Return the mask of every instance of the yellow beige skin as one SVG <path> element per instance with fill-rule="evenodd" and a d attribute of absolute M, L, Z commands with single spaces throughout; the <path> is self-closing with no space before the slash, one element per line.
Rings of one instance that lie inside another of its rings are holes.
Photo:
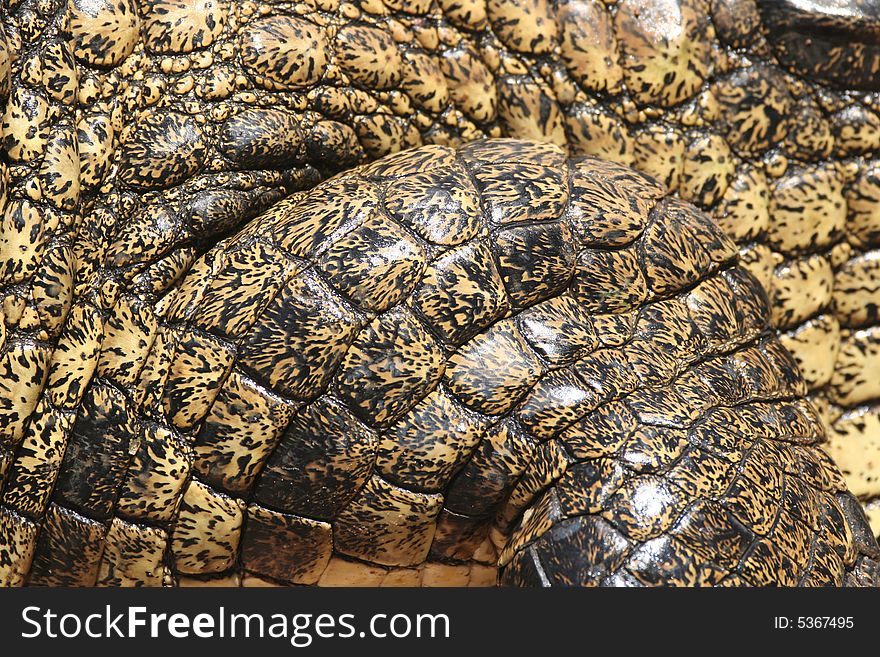
<path fill-rule="evenodd" d="M 268 4 L 204 1 L 195 2 L 106 3 L 97 14 L 75 2 L 26 2 L 4 7 L 0 90 L 6 99 L 2 127 L 6 161 L 2 239 L 3 311 L 0 394 L 0 459 L 5 503 L 36 523 L 19 538 L 33 547 L 40 522 L 62 522 L 49 498 L 84 407 L 84 396 L 96 375 L 129 388 L 160 362 L 165 337 L 155 303 L 191 268 L 198 248 L 285 196 L 349 165 L 420 143 L 459 144 L 484 136 L 510 135 L 555 141 L 569 150 L 634 165 L 712 214 L 740 246 L 745 265 L 768 289 L 780 340 L 797 358 L 814 398 L 832 427 L 831 450 L 848 471 L 852 490 L 867 498 L 877 493 L 871 450 L 878 419 L 870 404 L 877 394 L 876 287 L 869 282 L 877 239 L 876 94 L 838 91 L 778 67 L 754 2 L 568 2 Z M 177 365 L 183 373 L 230 366 L 233 355 L 201 345 Z M 169 482 L 192 465 L 192 446 L 168 437 Z M 174 410 L 189 424 L 216 406 L 205 397 L 199 407 Z M 264 272 L 248 264 L 241 289 L 259 289 Z M 112 392 L 95 384 L 89 397 L 112 405 Z M 27 473 L 26 495 L 15 491 L 14 473 Z M 172 513 L 158 493 L 152 504 L 163 518 Z"/>
<path fill-rule="evenodd" d="M 102 353 L 97 376 L 80 406 L 49 498 L 46 468 L 13 466 L 5 488 L 0 553 L 6 583 L 40 585 L 282 584 L 481 585 L 500 583 L 520 585 L 875 585 L 880 551 L 839 470 L 820 447 L 825 433 L 794 361 L 770 329 L 767 299 L 758 281 L 737 264 L 736 247 L 708 217 L 633 169 L 593 159 L 569 160 L 559 147 L 527 141 L 489 140 L 454 149 L 431 145 L 378 160 L 276 204 L 236 236 L 208 251 L 156 306 L 157 328 L 146 352 L 130 340 Z M 38 462 L 46 431 L 26 438 L 23 452 Z M 128 325 L 130 310 L 120 304 L 110 319 Z"/>

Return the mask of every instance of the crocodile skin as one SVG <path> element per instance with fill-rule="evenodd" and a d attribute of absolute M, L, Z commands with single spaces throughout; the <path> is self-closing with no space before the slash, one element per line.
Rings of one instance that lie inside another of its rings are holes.
<path fill-rule="evenodd" d="M 236 236 L 207 252 L 156 309 L 159 327 L 144 349 L 123 334 L 79 408 L 52 495 L 33 469 L 12 469 L 4 497 L 5 531 L 23 539 L 10 575 L 33 585 L 156 585 L 214 576 L 226 583 L 256 578 L 290 584 L 338 584 L 341 563 L 370 564 L 392 580 L 422 581 L 437 562 L 467 564 L 505 567 L 502 581 L 521 584 L 873 584 L 880 552 L 840 473 L 819 446 L 824 432 L 793 360 L 770 330 L 766 296 L 755 278 L 738 265 L 735 246 L 705 215 L 632 169 L 592 159 L 568 161 L 560 148 L 528 142 L 488 141 L 453 150 L 433 145 L 380 160 L 278 203 Z M 29 515 L 44 507 L 45 519 L 36 543 Z"/>
<path fill-rule="evenodd" d="M 745 266 L 767 287 L 780 342 L 793 353 L 826 420 L 834 423 L 831 448 L 859 496 L 875 495 L 880 422 L 875 408 L 878 352 L 875 270 L 878 124 L 876 95 L 819 82 L 840 74 L 833 69 L 795 70 L 777 36 L 798 29 L 783 3 L 755 2 L 651 1 L 591 2 L 392 2 L 268 4 L 206 0 L 100 3 L 13 2 L 2 7 L 6 47 L 0 49 L 1 92 L 9 94 L 2 127 L 6 169 L 2 255 L 4 335 L 0 405 L 0 477 L 5 497 L 17 497 L 7 479 L 21 471 L 43 486 L 27 513 L 35 528 L 44 522 L 50 496 L 75 433 L 72 426 L 94 377 L 113 378 L 118 353 L 146 358 L 160 329 L 153 303 L 178 282 L 205 248 L 287 194 L 351 165 L 418 143 L 459 144 L 482 136 L 511 135 L 556 141 L 570 150 L 634 165 L 709 212 L 739 245 Z M 861 35 L 869 52 L 873 24 L 869 15 L 860 22 L 841 19 L 837 32 Z"/>

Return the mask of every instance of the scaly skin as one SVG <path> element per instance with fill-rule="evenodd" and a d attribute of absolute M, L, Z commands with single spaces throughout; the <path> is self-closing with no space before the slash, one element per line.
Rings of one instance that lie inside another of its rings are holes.
<path fill-rule="evenodd" d="M 508 584 L 691 585 L 873 585 L 880 551 L 839 471 L 819 446 L 824 432 L 793 360 L 770 331 L 766 296 L 756 280 L 736 264 L 736 248 L 709 218 L 632 169 L 596 160 L 571 161 L 554 145 L 489 140 L 456 151 L 434 145 L 385 158 L 277 204 L 232 239 L 209 251 L 156 309 L 161 324 L 145 358 L 127 341 L 108 351 L 104 374 L 85 394 L 50 501 L 44 481 L 14 467 L 3 500 L 17 512 L 4 515 L 6 530 L 19 537 L 34 529 L 23 513 L 49 501 L 33 554 L 20 550 L 13 574 L 33 585 L 151 585 L 198 582 L 312 584 L 363 583 L 369 568 L 385 583 L 485 583 L 497 564 Z"/>
<path fill-rule="evenodd" d="M 5 279 L 7 342 L 0 355 L 10 390 L 0 462 L 6 478 L 28 471 L 40 491 L 24 513 L 36 527 L 44 518 L 77 412 L 92 381 L 121 376 L 114 368 L 118 354 L 133 359 L 123 377 L 131 385 L 161 330 L 155 304 L 190 266 L 198 252 L 287 193 L 354 163 L 424 142 L 453 144 L 500 134 L 549 139 L 578 152 L 633 164 L 712 213 L 741 247 L 745 264 L 768 289 L 781 342 L 794 353 L 825 416 L 836 423 L 832 451 L 851 473 L 851 486 L 861 495 L 873 495 L 870 454 L 850 446 L 870 446 L 877 415 L 871 408 L 877 347 L 870 272 L 877 234 L 871 199 L 877 196 L 875 94 L 834 91 L 777 67 L 754 3 L 684 3 L 683 10 L 651 13 L 664 3 L 654 0 L 605 6 L 599 3 L 427 3 L 306 6 L 202 2 L 166 13 L 174 3 L 106 4 L 97 18 L 49 2 L 16 4 L 4 24 L 12 34 L 40 23 L 39 15 L 68 21 L 58 36 L 40 27 L 29 41 L 37 52 L 57 47 L 75 54 L 76 74 L 39 77 L 19 59 L 12 61 L 12 99 L 33 91 L 45 98 L 56 80 L 74 80 L 78 98 L 47 114 L 38 135 L 63 135 L 74 104 L 78 138 L 38 141 L 26 171 L 52 161 L 70 186 L 36 185 L 14 174 L 6 207 L 36 193 L 41 208 L 70 207 L 70 213 L 47 209 L 32 220 L 49 243 L 74 248 L 76 276 L 72 305 L 64 267 L 38 253 L 9 251 L 29 269 L 23 281 Z M 648 30 L 662 13 L 661 30 L 678 36 L 661 46 Z M 28 131 L 4 127 L 6 150 Z M 74 161 L 80 159 L 78 204 L 69 202 L 76 180 Z M 27 498 L 6 482 L 3 500 Z M 52 292 L 30 300 L 30 288 Z M 22 55 L 14 34 L 10 51 Z"/>

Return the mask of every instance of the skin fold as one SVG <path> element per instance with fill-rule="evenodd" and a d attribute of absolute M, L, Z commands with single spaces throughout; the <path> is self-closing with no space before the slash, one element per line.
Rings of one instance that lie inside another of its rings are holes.
<path fill-rule="evenodd" d="M 857 2 L 832 19 L 820 1 L 808 16 L 798 2 L 384 2 L 299 4 L 201 1 L 128 3 L 9 2 L 2 7 L 3 201 L 0 259 L 3 289 L 0 370 L 0 579 L 9 584 L 153 584 L 216 581 L 302 583 L 490 583 L 500 557 L 504 583 L 657 584 L 871 583 L 877 547 L 846 487 L 873 507 L 880 428 L 877 269 L 880 121 L 875 91 L 877 17 Z M 655 340 L 632 389 L 608 391 L 546 436 L 522 418 L 552 380 L 572 376 L 592 390 L 606 378 L 571 372 L 589 358 L 639 364 L 631 346 Z M 569 294 L 573 299 L 548 330 L 562 336 L 575 316 L 593 328 L 574 361 L 551 363 L 524 334 L 522 315 Z M 351 167 L 420 144 L 436 145 L 399 162 L 394 174 L 344 173 L 306 195 L 280 200 Z M 447 380 L 458 351 L 469 347 L 487 361 L 470 400 Z M 620 216 L 594 215 L 601 237 L 578 233 L 577 207 L 607 195 L 620 199 Z M 612 419 L 618 425 L 591 432 L 619 438 L 613 448 L 573 446 L 574 423 Z M 728 309 L 706 300 L 725 338 L 700 327 L 693 294 L 724 287 Z M 507 143 L 475 154 L 446 149 L 501 135 L 556 143 L 562 151 Z M 366 384 L 413 363 L 417 387 L 398 386 L 391 402 Z M 666 267 L 682 274 L 659 293 L 641 260 L 668 251 Z M 417 294 L 451 246 L 465 253 L 444 271 L 437 300 Z M 730 453 L 713 443 L 732 439 L 712 429 L 730 408 L 744 408 Z M 503 382 L 487 382 L 500 352 L 529 362 Z M 719 389 L 706 407 L 687 401 L 703 368 Z M 477 234 L 449 243 L 449 225 L 467 220 L 470 200 Z M 388 201 L 398 179 L 409 181 L 411 212 Z M 457 414 L 476 425 L 459 436 L 435 419 Z M 506 213 L 522 217 L 520 241 L 502 240 Z M 579 283 L 583 269 L 610 297 L 596 301 Z M 435 202 L 449 211 L 419 232 L 414 215 L 429 215 Z M 308 246 L 277 241 L 285 220 Z M 592 186 L 573 188 L 574 172 L 592 166 Z M 811 52 L 797 58 L 793 35 L 810 36 Z M 489 402 L 491 385 L 508 392 L 499 408 Z M 495 187 L 479 180 L 479 169 L 495 167 Z M 461 302 L 445 325 L 433 315 Z M 466 292 L 486 284 L 485 306 Z M 642 203 L 660 215 L 638 224 Z M 826 448 L 846 475 L 846 485 L 822 451 Z M 274 568 L 265 556 L 280 551 L 288 558 Z M 633 166 L 656 182 L 607 163 Z M 519 277 L 505 279 L 504 257 Z M 694 537 L 718 534 L 707 548 Z M 695 330 L 692 345 L 678 331 Z"/>

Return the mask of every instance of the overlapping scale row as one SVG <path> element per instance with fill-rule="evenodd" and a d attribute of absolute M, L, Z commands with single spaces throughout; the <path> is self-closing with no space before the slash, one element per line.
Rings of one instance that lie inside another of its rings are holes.
<path fill-rule="evenodd" d="M 874 470 L 877 420 L 875 309 L 878 300 L 872 265 L 877 247 L 874 194 L 880 118 L 876 91 L 858 91 L 876 76 L 876 47 L 855 33 L 843 43 L 827 44 L 822 26 L 849 34 L 850 22 L 872 23 L 876 18 L 871 7 L 856 7 L 852 16 L 817 17 L 812 9 L 786 3 L 635 0 L 611 5 L 590 1 L 560 2 L 556 13 L 564 67 L 584 95 L 552 88 L 567 119 L 569 148 L 630 164 L 657 177 L 683 197 L 708 210 L 740 245 L 745 264 L 769 290 L 773 322 L 782 331 L 781 341 L 795 356 L 826 422 L 831 425 L 831 449 L 861 497 L 880 495 Z M 799 14 L 787 23 L 786 12 Z M 833 87 L 821 80 L 834 78 Z"/>
<path fill-rule="evenodd" d="M 589 0 L 553 2 L 389 3 L 276 5 L 148 2 L 139 7 L 106 4 L 100 25 L 74 2 L 70 18 L 83 118 L 78 124 L 82 196 L 93 199 L 103 183 L 118 191 L 88 210 L 73 253 L 82 279 L 103 290 L 97 305 L 112 305 L 133 276 L 150 262 L 155 266 L 134 283 L 145 293 L 167 287 L 192 260 L 192 252 L 178 245 L 228 230 L 279 198 L 282 191 L 309 185 L 327 172 L 419 143 L 460 144 L 477 137 L 503 135 L 550 140 L 578 152 L 636 166 L 714 215 L 740 246 L 746 265 L 770 291 L 774 320 L 801 367 L 826 420 L 837 427 L 830 438 L 840 459 L 865 462 L 857 445 L 877 440 L 861 428 L 877 425 L 876 393 L 867 382 L 854 384 L 855 395 L 839 391 L 838 381 L 857 365 L 874 372 L 875 339 L 854 333 L 876 328 L 873 260 L 877 246 L 874 209 L 880 104 L 875 93 L 827 87 L 787 53 L 778 16 L 749 0 L 630 0 L 610 4 Z M 877 475 L 848 468 L 853 484 L 873 496 Z M 71 92 L 55 72 L 41 71 L 59 99 Z M 103 283 L 102 262 L 124 285 Z M 817 76 L 828 75 L 817 56 L 807 60 Z M 65 161 L 63 130 L 58 136 L 58 167 Z M 71 55 L 55 54 L 48 60 L 71 67 Z M 836 50 L 825 53 L 831 62 L 851 61 Z M 68 203 L 76 191 L 57 189 Z"/>
<path fill-rule="evenodd" d="M 379 160 L 279 203 L 237 235 L 209 251 L 158 305 L 119 304 L 110 318 L 97 376 L 73 418 L 47 422 L 26 439 L 30 463 L 14 466 L 3 490 L 3 581 L 38 584 L 493 584 L 499 564 L 508 583 L 871 583 L 877 547 L 838 470 L 818 445 L 824 434 L 795 363 L 770 330 L 768 300 L 755 278 L 736 264 L 736 247 L 705 214 L 670 196 L 662 185 L 627 167 L 591 159 L 570 159 L 552 145 L 502 140 L 471 143 L 459 151 L 432 145 Z M 60 429 L 69 435 L 66 452 L 51 451 Z"/>
<path fill-rule="evenodd" d="M 0 97 L 4 98 L 2 142 L 8 165 L 2 177 L 0 359 L 6 368 L 0 415 L 8 423 L 0 451 L 0 482 L 18 458 L 20 471 L 31 463 L 21 440 L 48 425 L 67 427 L 94 375 L 132 378 L 134 365 L 155 340 L 143 372 L 162 375 L 176 345 L 174 336 L 159 328 L 151 305 L 194 265 L 199 250 L 296 189 L 305 188 L 338 169 L 419 143 L 458 145 L 481 136 L 507 135 L 551 140 L 570 150 L 636 166 L 710 212 L 739 246 L 745 265 L 770 291 L 772 313 L 826 420 L 832 424 L 831 449 L 860 497 L 880 494 L 873 466 L 880 424 L 877 408 L 877 289 L 871 282 L 878 241 L 876 229 L 878 94 L 824 86 L 807 71 L 789 72 L 792 61 L 774 38 L 777 18 L 760 13 L 754 1 L 660 0 L 515 2 L 313 2 L 289 4 L 152 1 L 89 4 L 21 2 L 3 13 L 0 46 Z M 430 221 L 419 212 L 418 179 L 390 191 L 382 203 L 397 223 L 385 243 L 415 249 L 406 236 L 428 240 L 395 267 L 384 287 L 356 286 L 344 270 L 342 252 L 369 259 L 362 249 L 369 225 L 327 254 L 319 269 L 342 283 L 341 300 L 375 312 L 398 301 L 396 289 L 437 246 L 464 245 L 479 229 L 473 211 L 465 221 L 450 216 L 473 203 L 476 191 L 459 185 L 460 170 L 448 170 L 448 182 L 464 196 L 432 193 Z M 540 285 L 522 275 L 519 252 L 567 239 L 562 225 L 517 226 L 515 195 L 538 199 L 553 190 L 543 175 L 558 155 L 520 165 L 499 161 L 479 185 L 515 172 L 530 176 L 496 204 L 507 225 L 496 265 L 511 305 L 479 312 L 516 312 L 540 299 Z M 629 218 L 626 202 L 603 197 L 607 221 L 584 227 L 572 216 L 569 227 L 579 239 L 622 245 L 644 224 L 641 210 Z M 51 486 L 70 433 L 66 427 L 36 458 L 46 463 L 41 485 Z M 548 256 L 535 276 L 562 285 L 570 253 Z M 161 385 L 143 374 L 137 394 L 145 399 L 161 395 Z M 457 331 L 455 308 L 429 331 Z M 550 217 L 562 199 L 547 197 L 533 215 Z M 439 153 L 427 150 L 419 171 L 430 175 Z M 241 255 L 249 261 L 274 257 L 272 249 Z M 307 376 L 298 393 L 316 383 Z M 422 304 L 437 303 L 426 291 Z"/>
<path fill-rule="evenodd" d="M 0 167 L 0 379 L 0 482 L 32 492 L 17 501 L 32 514 L 43 514 L 74 418 L 68 410 L 54 406 L 40 392 L 56 371 L 54 348 L 74 301 L 74 266 L 73 237 L 80 213 L 81 181 L 78 138 L 76 129 L 77 77 L 71 45 L 65 38 L 68 21 L 67 10 L 51 3 L 18 3 L 0 8 L 0 147 L 4 153 Z M 23 535 L 11 534 L 13 544 Z"/>

